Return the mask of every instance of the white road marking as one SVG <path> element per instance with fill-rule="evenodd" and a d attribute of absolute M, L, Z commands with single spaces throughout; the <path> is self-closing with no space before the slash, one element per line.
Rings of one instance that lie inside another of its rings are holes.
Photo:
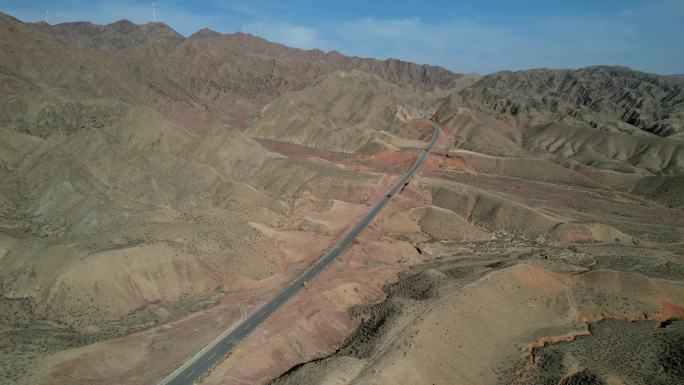
<path fill-rule="evenodd" d="M 194 375 L 195 370 L 192 370 L 189 374 L 185 376 L 185 379 L 188 379 L 193 373 Z"/>
<path fill-rule="evenodd" d="M 240 305 L 241 315 L 241 320 L 236 323 L 228 330 L 218 337 L 165 379 L 158 385 L 165 385 L 172 381 L 191 365 L 196 362 L 210 349 L 220 343 L 222 339 L 234 331 L 239 331 L 243 336 L 255 321 L 257 326 L 264 320 L 255 320 L 266 310 L 272 313 L 274 309 L 278 309 L 290 298 L 301 290 L 300 280 L 295 280 L 280 296 L 270 302 L 271 307 L 263 309 L 247 323 L 242 327 L 241 322 L 245 320 L 242 304 Z M 310 268 L 308 277 L 312 279 L 316 277 L 326 268 L 345 250 L 349 247 L 350 242 L 354 242 L 356 237 L 368 227 L 392 197 L 396 196 L 400 191 L 401 187 L 399 183 L 395 183 L 394 187 L 390 190 L 388 194 L 379 200 L 365 216 L 363 220 L 339 243 L 319 260 Z M 429 152 L 425 151 L 409 170 L 401 182 L 408 184 L 427 158 Z M 442 134 L 442 130 L 437 125 L 432 124 L 435 131 L 432 141 L 428 147 L 428 151 L 434 147 Z M 186 380 L 195 373 L 196 369 L 185 376 Z M 233 345 L 237 343 L 233 337 L 228 343 Z M 214 357 L 215 353 L 210 358 Z"/>

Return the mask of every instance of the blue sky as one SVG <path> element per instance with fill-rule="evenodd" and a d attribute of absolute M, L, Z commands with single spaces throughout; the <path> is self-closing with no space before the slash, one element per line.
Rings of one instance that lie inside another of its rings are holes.
<path fill-rule="evenodd" d="M 307 49 L 337 50 L 345 54 L 381 58 L 394 57 L 415 62 L 441 65 L 457 72 L 477 72 L 483 74 L 505 69 L 512 70 L 546 67 L 553 68 L 573 68 L 599 64 L 624 65 L 640 70 L 664 74 L 684 73 L 684 0 L 533 0 L 529 1 L 489 0 L 429 0 L 417 1 L 395 0 L 335 1 L 293 0 L 259 0 L 241 1 L 197 0 L 193 1 L 157 0 L 157 18 L 186 36 L 205 26 L 223 33 L 243 31 L 291 46 Z M 125 18 L 137 23 L 149 22 L 152 18 L 151 1 L 125 0 L 0 0 L 0 10 L 26 21 L 42 20 L 48 10 L 50 23 L 85 20 L 97 23 L 107 23 Z"/>

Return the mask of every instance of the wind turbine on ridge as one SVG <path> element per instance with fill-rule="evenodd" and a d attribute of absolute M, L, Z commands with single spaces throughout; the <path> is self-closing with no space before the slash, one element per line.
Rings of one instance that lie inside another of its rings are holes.
<path fill-rule="evenodd" d="M 156 11 L 155 7 L 156 3 L 154 0 L 152 3 L 153 20 L 153 22 L 154 22 L 158 21 L 156 19 Z"/>

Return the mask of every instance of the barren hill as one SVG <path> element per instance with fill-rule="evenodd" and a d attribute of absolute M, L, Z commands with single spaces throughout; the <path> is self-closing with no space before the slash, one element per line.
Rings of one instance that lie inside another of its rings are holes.
<path fill-rule="evenodd" d="M 111 52 L 118 51 L 156 41 L 180 42 L 184 37 L 163 23 L 149 23 L 142 25 L 137 25 L 125 19 L 106 25 L 98 25 L 87 22 L 77 22 L 52 25 L 44 22 L 29 24 L 32 28 L 48 34 L 67 44 L 74 45 L 84 50 L 92 51 Z"/>
<path fill-rule="evenodd" d="M 324 72 L 329 72 L 339 69 L 348 70 L 357 69 L 376 74 L 385 79 L 393 82 L 408 83 L 421 88 L 439 87 L 445 89 L 453 86 L 455 80 L 462 76 L 437 66 L 421 65 L 395 59 L 390 59 L 382 61 L 369 58 L 349 57 L 334 51 L 326 53 L 317 49 L 305 51 L 274 43 L 253 35 L 240 32 L 225 35 L 205 28 L 190 36 L 190 39 L 218 38 L 217 44 L 226 44 L 245 55 L 257 55 L 271 59 L 297 62 L 308 76 L 316 77 Z M 48 34 L 65 43 L 77 46 L 82 49 L 92 51 L 113 52 L 157 41 L 166 41 L 180 44 L 185 38 L 165 24 L 160 22 L 137 25 L 127 20 L 121 20 L 107 25 L 97 25 L 87 22 L 77 22 L 52 25 L 42 22 L 28 24 L 33 28 Z"/>
<path fill-rule="evenodd" d="M 618 131 L 634 134 L 648 133 L 665 137 L 682 138 L 684 130 L 684 93 L 681 83 L 672 78 L 640 72 L 621 67 L 590 67 L 577 70 L 536 70 L 513 72 L 502 72 L 486 76 L 460 93 L 467 106 L 506 116 L 522 125 L 537 122 L 558 122 L 591 127 L 603 130 Z"/>
<path fill-rule="evenodd" d="M 41 33 L 37 33 L 26 25 L 0 13 L 0 44 L 3 54 L 0 58 L 0 77 L 4 91 L 0 97 L 2 101 L 0 108 L 0 125 L 46 137 L 52 130 L 65 132 L 81 130 L 86 127 L 96 126 L 113 114 L 115 109 L 112 104 L 136 100 L 126 89 L 126 84 L 122 82 L 106 68 L 105 60 L 98 56 L 61 43 Z M 98 102 L 106 99 L 110 100 L 99 107 Z"/>
<path fill-rule="evenodd" d="M 418 138 L 420 134 L 408 125 L 408 120 L 419 118 L 414 106 L 407 105 L 414 101 L 414 92 L 383 80 L 377 76 L 359 71 L 345 72 L 341 71 L 319 78 L 303 91 L 285 93 L 264 108 L 255 119 L 255 122 L 247 132 L 251 135 L 263 138 L 281 140 L 312 147 L 335 151 L 354 152 L 366 146 L 382 146 L 390 143 L 393 134 L 412 139 Z"/>
<path fill-rule="evenodd" d="M 428 65 L 420 65 L 395 59 L 388 59 L 383 61 L 367 58 L 345 56 L 337 51 L 325 52 L 317 49 L 305 51 L 295 49 L 279 44 L 275 44 L 264 39 L 248 34 L 236 33 L 227 36 L 233 44 L 240 46 L 245 52 L 288 60 L 293 60 L 304 66 L 310 74 L 318 75 L 338 69 L 343 70 L 359 70 L 375 74 L 388 81 L 400 84 L 407 83 L 422 89 L 431 89 L 435 87 L 446 89 L 454 86 L 456 80 L 464 75 L 456 74 L 441 67 Z"/>
<path fill-rule="evenodd" d="M 302 89 L 318 77 L 341 69 L 346 70 L 358 69 L 375 74 L 395 84 L 409 84 L 420 89 L 449 88 L 461 76 L 440 67 L 415 64 L 392 59 L 384 61 L 345 56 L 335 52 L 325 53 L 319 50 L 305 51 L 270 42 L 254 36 L 242 33 L 224 35 L 211 31 L 203 30 L 186 39 L 162 23 L 134 24 L 124 20 L 107 25 L 96 25 L 84 22 L 49 25 L 45 23 L 26 24 L 2 15 L 8 26 L 22 33 L 37 32 L 51 36 L 54 40 L 44 36 L 36 44 L 54 46 L 53 51 L 62 50 L 61 55 L 41 47 L 6 47 L 7 52 L 22 49 L 37 57 L 26 63 L 46 63 L 52 68 L 94 72 L 89 78 L 105 77 L 116 78 L 115 85 L 101 87 L 100 93 L 110 95 L 114 91 L 107 88 L 125 88 L 127 93 L 137 100 L 153 106 L 192 130 L 204 130 L 213 125 L 227 124 L 239 128 L 246 128 L 250 117 L 276 96 L 288 90 Z M 96 64 L 64 66 L 58 63 L 48 64 L 60 60 L 59 56 L 101 62 Z M 14 44 L 20 40 L 15 37 L 4 41 Z M 59 79 L 60 75 L 54 74 L 50 79 Z"/>

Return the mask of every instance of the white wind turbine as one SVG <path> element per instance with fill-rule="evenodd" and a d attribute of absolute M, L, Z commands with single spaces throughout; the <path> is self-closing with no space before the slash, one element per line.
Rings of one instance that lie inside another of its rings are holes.
<path fill-rule="evenodd" d="M 45 14 L 45 22 L 49 24 L 48 18 L 49 12 L 50 11 L 46 11 Z"/>
<path fill-rule="evenodd" d="M 153 1 L 152 4 L 153 20 L 154 22 L 158 21 L 156 19 L 156 12 L 155 5 L 155 1 Z"/>

